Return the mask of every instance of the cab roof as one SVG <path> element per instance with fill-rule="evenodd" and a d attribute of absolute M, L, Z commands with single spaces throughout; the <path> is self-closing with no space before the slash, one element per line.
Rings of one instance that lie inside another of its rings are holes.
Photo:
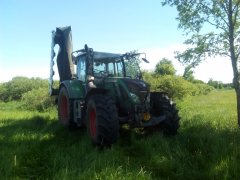
<path fill-rule="evenodd" d="M 111 62 L 120 60 L 123 56 L 123 54 L 109 53 L 105 52 L 101 52 L 93 51 L 93 57 L 94 61 L 107 62 Z M 80 58 L 85 56 L 87 54 L 84 52 L 79 54 L 76 57 L 76 59 L 80 59 Z"/>

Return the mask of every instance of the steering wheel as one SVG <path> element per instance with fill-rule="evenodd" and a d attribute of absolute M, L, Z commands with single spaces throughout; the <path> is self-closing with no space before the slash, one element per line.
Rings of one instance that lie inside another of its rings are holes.
<path fill-rule="evenodd" d="M 106 76 L 107 74 L 107 72 L 105 71 L 103 71 L 95 69 L 94 71 L 100 75 L 101 76 Z"/>

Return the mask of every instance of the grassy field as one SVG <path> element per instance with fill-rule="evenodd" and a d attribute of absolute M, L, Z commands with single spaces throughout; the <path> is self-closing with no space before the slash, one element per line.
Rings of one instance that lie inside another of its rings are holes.
<path fill-rule="evenodd" d="M 100 179 L 179 179 L 240 179 L 240 131 L 237 126 L 236 106 L 235 93 L 230 91 L 218 91 L 204 96 L 190 97 L 178 103 L 181 119 L 181 125 L 178 136 L 170 137 L 165 137 L 160 134 L 155 134 L 145 137 L 133 132 L 127 132 L 128 136 L 122 136 L 117 143 L 113 145 L 111 149 L 107 149 L 100 151 L 95 148 L 90 142 L 85 130 L 70 131 L 58 124 L 56 116 L 56 111 L 52 111 L 43 113 L 23 111 L 17 111 L 14 103 L 6 104 L 0 104 L 0 179 Z"/>

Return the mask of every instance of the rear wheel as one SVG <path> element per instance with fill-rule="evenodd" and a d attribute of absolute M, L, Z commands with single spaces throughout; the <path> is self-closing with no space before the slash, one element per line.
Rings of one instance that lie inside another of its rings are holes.
<path fill-rule="evenodd" d="M 73 121 L 73 109 L 71 99 L 70 101 L 69 96 L 66 88 L 64 87 L 65 86 L 61 87 L 58 98 L 58 118 L 61 124 L 65 125 L 63 126 L 74 127 L 75 125 L 75 123 Z"/>
<path fill-rule="evenodd" d="M 108 146 L 112 144 L 117 141 L 119 129 L 119 125 L 117 117 L 117 113 L 115 105 L 111 97 L 103 95 L 93 95 L 93 96 L 89 98 L 87 105 L 87 123 L 89 134 L 94 144 L 98 145 L 99 146 Z"/>
<path fill-rule="evenodd" d="M 177 134 L 177 132 L 180 126 L 179 123 L 180 118 L 178 114 L 178 111 L 176 107 L 176 104 L 172 102 L 166 94 L 162 93 L 152 93 L 151 96 L 152 114 L 156 116 L 163 115 L 165 115 L 167 119 L 163 122 L 157 126 L 150 129 L 162 130 L 164 134 L 173 135 Z"/>

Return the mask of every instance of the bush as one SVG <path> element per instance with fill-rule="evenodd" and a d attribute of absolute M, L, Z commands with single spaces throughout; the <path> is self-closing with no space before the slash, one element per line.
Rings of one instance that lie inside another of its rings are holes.
<path fill-rule="evenodd" d="M 4 83 L 0 84 L 0 99 L 5 102 L 15 100 L 13 101 L 20 100 L 21 100 L 22 97 L 24 93 L 25 93 L 32 90 L 33 89 L 37 89 L 41 87 L 43 87 L 47 88 L 48 86 L 48 81 L 40 78 L 30 78 L 30 79 L 26 77 L 14 77 L 11 81 Z"/>
<path fill-rule="evenodd" d="M 37 88 L 39 89 L 34 89 L 23 94 L 22 99 L 23 104 L 22 108 L 28 110 L 33 110 L 44 111 L 49 108 L 54 106 L 54 99 L 53 97 L 49 97 L 47 88 Z"/>
<path fill-rule="evenodd" d="M 168 93 L 170 97 L 178 99 L 181 99 L 185 97 L 186 96 L 192 95 L 192 92 L 196 91 L 196 87 L 191 83 L 185 80 L 181 77 L 180 76 L 176 76 L 166 75 L 167 76 L 163 76 L 156 78 L 157 82 L 155 85 L 155 90 L 159 91 L 163 91 Z"/>
<path fill-rule="evenodd" d="M 9 96 L 8 95 L 8 90 L 6 86 L 6 83 L 1 83 L 0 86 L 0 101 L 4 101 L 4 102 L 8 101 Z"/>
<path fill-rule="evenodd" d="M 179 76 L 166 75 L 162 76 L 152 74 L 148 72 L 145 72 L 144 75 L 144 80 L 150 84 L 150 87 L 151 91 L 158 91 L 167 92 L 171 98 L 178 99 L 182 99 L 187 96 L 195 95 L 206 94 L 212 91 L 214 88 L 206 84 L 199 83 L 197 84 L 192 83 L 186 80 Z"/>
<path fill-rule="evenodd" d="M 199 83 L 197 84 L 193 84 L 196 86 L 197 90 L 196 91 L 191 94 L 193 95 L 199 95 L 203 94 L 206 95 L 212 91 L 216 89 L 215 88 L 206 84 Z"/>

